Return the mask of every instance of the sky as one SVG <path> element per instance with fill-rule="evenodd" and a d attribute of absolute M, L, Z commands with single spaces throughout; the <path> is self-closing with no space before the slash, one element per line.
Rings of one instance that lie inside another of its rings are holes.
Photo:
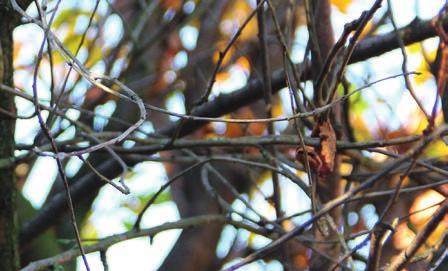
<path fill-rule="evenodd" d="M 131 222 L 135 219 L 131 211 L 122 205 L 132 205 L 149 191 L 155 191 L 168 179 L 162 165 L 155 162 L 143 162 L 134 167 L 132 174 L 127 180 L 132 193 L 126 197 L 109 186 L 103 186 L 93 205 L 92 213 L 89 219 L 90 231 L 95 233 L 100 238 L 126 231 L 123 221 Z M 179 236 L 181 230 L 172 230 L 157 235 L 151 244 L 147 238 L 138 238 L 112 246 L 107 253 L 110 270 L 156 270 Z M 413 100 L 407 92 L 403 92 L 402 79 L 394 79 L 374 86 L 361 93 L 369 100 L 385 99 L 389 104 L 369 103 L 372 108 L 365 118 L 397 128 L 411 116 Z M 395 50 L 377 58 L 349 66 L 347 74 L 349 80 L 361 86 L 368 80 L 374 80 L 395 74 L 400 68 L 402 59 L 399 51 Z M 22 192 L 35 208 L 39 208 L 43 203 L 57 174 L 54 159 L 47 157 L 42 157 L 37 159 Z M 392 0 L 394 16 L 399 27 L 409 24 L 414 18 L 416 9 L 421 19 L 428 19 L 435 15 L 445 2 L 440 0 L 418 1 L 406 1 Z M 44 33 L 36 26 L 27 24 L 17 28 L 14 33 L 14 39 L 23 45 L 15 65 L 26 65 L 34 60 Z M 179 214 L 173 202 L 165 202 L 152 206 L 143 218 L 142 225 L 148 227 L 179 219 Z M 309 201 L 300 189 L 283 178 L 281 182 L 284 193 L 284 204 L 295 207 L 286 210 L 290 214 L 308 209 Z M 342 31 L 344 24 L 358 17 L 360 13 L 371 5 L 373 1 L 354 0 L 346 15 L 334 8 L 332 17 L 336 40 Z M 228 80 L 215 86 L 213 90 L 213 95 L 230 92 L 245 85 L 247 81 L 247 73 L 238 66 L 232 66 Z M 31 144 L 34 136 L 38 130 L 36 118 L 26 120 L 17 120 L 16 139 L 18 143 Z M 114 47 L 123 33 L 123 27 L 118 16 L 112 16 L 108 19 L 105 27 L 115 29 L 105 38 L 106 46 Z M 431 110 L 435 96 L 435 82 L 429 82 L 419 87 L 418 96 L 421 97 L 427 111 Z M 181 29 L 180 34 L 181 40 L 186 49 L 194 49 L 198 33 L 195 27 L 188 25 Z M 217 253 L 223 256 L 238 232 L 231 227 L 225 227 Z M 301 38 L 296 40 L 292 51 L 293 59 L 298 61 L 302 58 L 306 43 L 302 40 L 306 29 L 298 29 Z M 170 97 L 167 102 L 167 108 L 178 113 L 184 113 L 183 96 L 179 93 Z M 267 264 L 257 262 L 241 268 L 241 270 L 282 270 L 278 262 L 273 261 Z M 260 194 L 251 201 L 258 210 L 267 216 L 273 216 L 273 211 Z M 31 94 L 31 80 L 27 72 L 20 71 L 15 74 L 15 80 L 22 88 Z M 16 99 L 19 115 L 28 115 L 34 111 L 31 103 Z M 88 260 L 92 270 L 103 270 L 98 253 L 88 254 Z M 188 60 L 185 50 L 176 56 L 173 70 L 183 68 Z M 111 114 L 115 108 L 115 102 L 110 102 L 96 109 L 97 113 L 107 116 Z M 79 158 L 72 158 L 67 166 L 67 174 L 72 176 L 81 165 Z M 285 103 L 285 113 L 290 112 L 287 101 L 289 94 L 284 90 L 279 93 Z M 77 21 L 76 31 L 83 31 L 88 23 L 84 18 Z M 373 219 L 369 220 L 372 226 L 375 221 L 374 211 L 368 205 L 364 213 Z M 260 247 L 269 243 L 268 239 L 256 237 L 253 244 Z M 420 62 L 419 59 L 410 59 L 408 70 L 416 70 Z M 83 9 L 92 10 L 94 1 L 82 1 L 80 5 Z M 395 107 L 400 113 L 396 118 L 390 119 L 389 106 Z M 425 42 L 425 47 L 434 48 L 437 44 L 437 39 L 432 39 Z M 267 182 L 261 188 L 264 194 L 271 194 L 271 185 Z M 77 1 L 62 1 L 61 10 L 74 5 Z M 88 86 L 85 82 L 79 86 L 78 94 L 81 98 Z M 107 7 L 106 1 L 102 0 L 98 13 L 104 13 Z M 296 218 L 295 223 L 301 223 L 310 216 L 306 215 Z M 48 92 L 40 91 L 39 96 L 43 99 L 49 99 Z M 70 139 L 74 134 L 74 130 L 69 130 L 63 135 Z M 97 118 L 94 125 L 105 125 L 104 119 Z M 232 205 L 237 210 L 245 207 L 237 201 Z M 70 114 L 75 120 L 80 114 L 73 109 Z M 152 129 L 151 123 L 146 123 L 145 128 L 149 133 Z M 102 72 L 104 68 L 100 65 L 93 68 L 98 72 Z M 83 264 L 78 264 L 78 270 L 84 270 Z M 40 82 L 40 89 L 45 88 L 45 82 Z M 237 234 L 244 236 L 247 232 L 242 231 Z M 393 29 L 380 29 L 387 33 Z M 82 51 L 78 58 L 86 57 Z M 366 74 L 371 74 L 374 78 L 366 78 Z M 35 15 L 32 7 L 28 12 Z M 119 68 L 111 73 L 118 73 Z M 362 270 L 361 264 L 357 269 Z M 385 60 L 389 65 L 384 65 Z"/>

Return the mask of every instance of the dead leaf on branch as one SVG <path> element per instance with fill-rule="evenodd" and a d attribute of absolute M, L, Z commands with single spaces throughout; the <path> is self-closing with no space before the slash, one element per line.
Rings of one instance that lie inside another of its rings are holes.
<path fill-rule="evenodd" d="M 327 176 L 333 172 L 334 168 L 334 164 L 336 152 L 336 135 L 332 126 L 329 120 L 319 121 L 313 131 L 311 136 L 317 136 L 321 139 L 320 146 L 315 149 L 320 158 L 322 162 L 322 166 L 318 173 L 321 176 Z"/>
<path fill-rule="evenodd" d="M 310 168 L 316 172 L 320 177 L 324 177 L 328 176 L 333 172 L 334 168 L 334 163 L 336 152 L 336 135 L 333 128 L 331 124 L 328 120 L 320 120 L 314 128 L 311 136 L 320 138 L 320 144 L 317 148 L 305 146 L 305 150 L 299 147 L 296 151 L 296 159 L 301 163 L 305 164 L 304 155 L 304 151 L 308 154 L 308 159 L 310 166 Z"/>
<path fill-rule="evenodd" d="M 311 170 L 315 172 L 319 172 L 322 166 L 322 162 L 319 156 L 316 152 L 314 148 L 315 147 L 305 146 L 305 148 L 298 147 L 296 150 L 296 160 L 303 164 L 304 165 L 306 164 L 305 155 L 307 156 L 307 159 Z"/>

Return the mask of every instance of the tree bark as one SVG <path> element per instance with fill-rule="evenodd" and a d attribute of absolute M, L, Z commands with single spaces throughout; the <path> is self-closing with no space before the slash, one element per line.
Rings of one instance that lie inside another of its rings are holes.
<path fill-rule="evenodd" d="M 8 167 L 0 168 L 0 270 L 6 271 L 13 270 L 18 270 L 19 257 L 18 256 L 17 241 L 16 190 L 14 169 L 13 165 Z M 12 53 L 13 49 L 12 42 L 12 32 L 14 25 L 13 13 L 7 0 L 0 0 L 0 83 L 8 85 L 13 85 L 13 74 Z M 0 159 L 13 159 L 15 145 L 14 138 L 14 133 L 15 119 L 9 115 L 0 113 Z M 13 96 L 4 92 L 0 92 L 0 109 L 13 113 L 15 112 Z"/>
<path fill-rule="evenodd" d="M 322 70 L 325 62 L 334 44 L 334 36 L 331 21 L 331 4 L 329 0 L 321 0 L 317 1 L 312 1 L 313 5 L 311 11 L 313 14 L 311 18 L 312 32 L 309 34 L 315 36 L 311 44 L 312 48 L 312 71 L 315 88 L 315 102 L 319 105 L 328 94 L 330 82 L 325 83 L 321 93 L 317 93 L 318 89 L 316 89 L 318 77 Z M 331 175 L 320 178 L 316 178 L 316 189 L 318 201 L 323 205 L 336 198 L 342 194 L 342 189 L 339 170 L 340 164 L 340 156 L 335 154 L 334 161 L 334 170 Z M 315 240 L 322 241 L 329 239 L 337 240 L 337 232 L 330 227 L 328 219 L 332 219 L 338 229 L 342 218 L 341 208 L 338 207 L 331 211 L 329 216 L 325 220 L 321 220 L 316 224 L 315 233 Z M 339 243 L 329 244 L 321 243 L 317 243 L 314 248 L 337 261 L 341 251 L 341 247 Z M 315 252 L 311 258 L 310 270 L 331 270 L 333 262 Z M 333 127 L 337 127 L 341 119 L 340 115 L 341 111 L 339 105 L 333 108 L 332 114 L 328 119 Z"/>

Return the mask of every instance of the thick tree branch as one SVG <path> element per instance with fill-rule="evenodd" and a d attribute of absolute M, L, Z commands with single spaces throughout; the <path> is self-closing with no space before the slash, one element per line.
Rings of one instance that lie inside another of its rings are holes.
<path fill-rule="evenodd" d="M 17 247 L 17 215 L 16 211 L 17 205 L 17 194 L 15 174 L 15 167 L 11 165 L 0 169 L 0 270 L 9 271 L 13 271 L 18 268 L 19 258 Z M 13 28 L 14 14 L 7 0 L 0 0 L 0 84 L 4 84 L 13 85 L 13 39 L 12 34 Z M 14 139 L 15 119 L 8 114 L 0 113 L 0 160 L 5 159 L 11 159 L 14 155 L 15 143 Z M 15 111 L 14 96 L 5 92 L 0 92 L 0 107 L 3 112 L 7 112 L 14 115 Z"/>
<path fill-rule="evenodd" d="M 233 148 L 240 147 L 248 147 L 256 145 L 267 147 L 268 146 L 296 146 L 300 144 L 300 141 L 296 135 L 274 135 L 270 136 L 247 136 L 235 138 L 218 138 L 204 139 L 178 139 L 173 144 L 166 146 L 170 139 L 160 138 L 150 138 L 144 139 L 131 137 L 127 140 L 133 140 L 140 145 L 130 148 L 126 148 L 117 146 L 112 149 L 118 153 L 127 154 L 152 154 L 156 152 L 180 149 L 191 148 L 229 147 Z M 389 139 L 381 139 L 369 141 L 352 142 L 340 140 L 336 141 L 337 150 L 361 150 L 365 149 L 386 147 L 412 143 L 418 141 L 423 136 L 417 135 L 412 135 Z M 76 151 L 82 147 L 62 147 L 66 144 L 75 144 L 81 141 L 68 140 L 60 142 L 60 150 L 65 151 Z M 314 137 L 304 137 L 304 145 L 316 147 L 320 144 L 320 138 Z M 99 139 L 108 138 L 116 133 L 101 133 L 93 135 Z M 23 150 L 30 150 L 34 147 L 31 145 L 18 145 L 16 149 Z M 47 146 L 41 148 L 41 150 L 46 152 Z"/>
<path fill-rule="evenodd" d="M 117 243 L 140 237 L 147 237 L 151 238 L 161 232 L 174 229 L 187 229 L 193 227 L 212 223 L 229 224 L 239 228 L 245 229 L 256 234 L 266 235 L 267 233 L 261 229 L 244 223 L 231 220 L 228 216 L 220 215 L 204 215 L 182 219 L 175 222 L 168 222 L 161 225 L 150 228 L 137 231 L 132 230 L 127 232 L 110 236 L 100 240 L 96 244 L 85 246 L 85 252 L 90 253 L 104 250 Z M 55 256 L 33 262 L 20 271 L 29 271 L 46 270 L 46 268 L 70 262 L 80 255 L 79 250 L 75 249 L 72 249 Z"/>

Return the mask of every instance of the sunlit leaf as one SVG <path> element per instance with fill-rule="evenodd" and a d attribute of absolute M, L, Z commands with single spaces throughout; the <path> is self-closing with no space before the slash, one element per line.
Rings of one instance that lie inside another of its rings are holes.
<path fill-rule="evenodd" d="M 420 43 L 414 43 L 405 47 L 407 53 L 410 54 L 417 54 L 421 53 L 422 48 Z"/>
<path fill-rule="evenodd" d="M 335 6 L 343 13 L 347 13 L 348 8 L 351 4 L 353 2 L 350 0 L 331 0 L 331 3 Z"/>
<path fill-rule="evenodd" d="M 233 138 L 238 137 L 240 137 L 244 135 L 244 131 L 241 125 L 242 124 L 234 123 L 228 123 L 226 126 L 225 137 Z"/>
<path fill-rule="evenodd" d="M 372 30 L 372 29 L 375 25 L 375 23 L 371 21 L 368 21 L 366 25 L 362 31 L 359 39 L 361 40 L 362 39 L 366 37 Z"/>
<path fill-rule="evenodd" d="M 415 237 L 415 233 L 408 227 L 407 223 L 400 223 L 396 228 L 395 234 L 393 236 L 393 243 L 396 249 L 404 249 L 409 246 L 409 245 Z"/>
<path fill-rule="evenodd" d="M 360 141 L 365 141 L 370 140 L 373 138 L 371 133 L 362 115 L 352 113 L 350 117 L 351 124 L 355 138 Z"/>
<path fill-rule="evenodd" d="M 83 9 L 70 8 L 72 9 L 66 9 L 61 11 L 57 16 L 54 21 L 51 27 L 56 28 L 56 29 L 60 27 L 64 24 L 74 24 L 76 21 L 78 16 L 85 16 L 90 17 L 91 15 L 91 11 L 81 10 Z M 93 20 L 98 19 L 98 15 L 95 15 Z"/>
<path fill-rule="evenodd" d="M 160 204 L 172 201 L 171 193 L 168 191 L 164 191 L 158 196 L 154 202 L 154 204 Z M 156 193 L 156 192 L 146 195 L 140 196 L 139 197 L 140 202 L 144 204 L 152 198 Z"/>
<path fill-rule="evenodd" d="M 250 135 L 260 135 L 264 134 L 264 133 L 266 129 L 266 124 L 264 123 L 251 123 L 250 125 L 249 123 L 248 131 Z"/>
<path fill-rule="evenodd" d="M 431 208 L 427 208 L 441 202 L 445 198 L 441 194 L 433 190 L 427 190 L 419 195 L 414 201 L 409 211 L 414 214 L 410 217 L 410 221 L 414 224 L 419 225 L 425 224 L 432 216 L 437 209 L 438 205 Z"/>
<path fill-rule="evenodd" d="M 272 107 L 272 116 L 275 117 L 279 117 L 283 115 L 284 115 L 283 105 L 279 99 L 276 99 Z"/>
<path fill-rule="evenodd" d="M 295 256 L 294 257 L 293 262 L 294 260 L 294 265 L 296 268 L 305 269 L 309 266 L 309 260 L 306 254 L 299 254 Z"/>
<path fill-rule="evenodd" d="M 343 175 L 348 175 L 352 172 L 353 166 L 351 164 L 347 163 L 341 163 L 340 166 L 340 174 Z"/>
<path fill-rule="evenodd" d="M 411 77 L 417 86 L 420 86 L 428 81 L 434 79 L 434 77 L 432 73 L 431 74 L 430 69 L 427 63 L 424 59 L 422 59 L 416 71 L 420 73 L 420 75 Z"/>
<path fill-rule="evenodd" d="M 226 36 L 232 37 L 236 33 L 238 29 L 244 22 L 248 17 L 253 10 L 248 1 L 238 0 L 233 0 L 227 7 L 223 16 L 223 22 L 221 28 Z M 258 32 L 257 22 L 255 17 L 253 17 L 244 29 L 239 38 L 240 41 L 245 41 L 249 39 L 255 38 Z"/>
<path fill-rule="evenodd" d="M 103 59 L 104 55 L 107 54 L 107 53 L 103 51 L 103 49 L 99 46 L 95 46 L 90 50 L 87 62 L 86 61 L 85 65 L 88 69 Z"/>
<path fill-rule="evenodd" d="M 426 244 L 430 246 L 434 246 L 439 245 L 442 240 L 442 238 L 446 232 L 448 228 L 448 215 L 446 215 L 444 220 L 442 220 L 436 228 L 431 234 L 427 240 Z M 427 250 L 425 249 L 427 248 L 423 247 L 421 248 Z"/>
<path fill-rule="evenodd" d="M 129 231 L 133 229 L 134 223 L 133 223 L 129 221 L 122 221 L 122 225 L 126 228 L 127 231 Z"/>
<path fill-rule="evenodd" d="M 22 48 L 22 44 L 19 42 L 14 42 L 13 45 L 13 59 L 18 59 L 18 56 L 20 56 L 20 53 Z M 14 68 L 17 69 L 17 65 L 15 60 L 14 63 Z"/>
<path fill-rule="evenodd" d="M 170 8 L 177 11 L 178 10 L 181 8 L 184 1 L 180 0 L 163 0 L 162 2 L 162 6 L 166 9 Z"/>
<path fill-rule="evenodd" d="M 215 77 L 216 82 L 220 82 L 225 81 L 229 79 L 230 79 L 230 73 L 227 71 L 222 71 L 224 72 L 220 72 L 216 74 L 216 79 Z"/>
<path fill-rule="evenodd" d="M 448 154 L 448 147 L 442 140 L 438 140 L 429 145 L 431 146 L 429 146 L 425 151 L 424 154 L 430 157 L 445 158 L 447 158 Z"/>
<path fill-rule="evenodd" d="M 413 129 L 409 129 L 409 127 L 407 126 L 402 126 L 398 128 L 390 131 L 386 129 L 378 131 L 386 139 L 393 139 L 408 136 L 415 134 Z M 404 144 L 400 144 L 389 147 L 386 149 L 391 150 L 400 154 L 402 154 L 408 151 L 413 145 L 412 143 L 406 143 Z"/>
<path fill-rule="evenodd" d="M 88 220 L 87 219 L 87 223 L 84 224 L 81 230 L 81 237 L 85 239 L 94 239 L 98 238 L 98 233 L 92 221 Z"/>
<path fill-rule="evenodd" d="M 350 112 L 357 114 L 362 114 L 369 106 L 368 102 L 363 98 L 362 92 L 359 92 L 359 91 L 349 96 L 351 97 L 348 98 L 348 99 L 350 103 Z M 337 92 L 339 96 L 343 96 L 344 94 L 344 89 L 342 84 L 338 84 Z M 356 85 L 352 84 L 350 84 L 348 88 L 348 93 L 353 93 L 356 89 Z"/>
<path fill-rule="evenodd" d="M 251 67 L 249 60 L 245 57 L 241 57 L 237 59 L 236 64 L 237 64 L 248 74 L 250 73 Z"/>
<path fill-rule="evenodd" d="M 368 102 L 364 99 L 360 93 L 356 93 L 349 99 L 350 101 L 350 110 L 355 114 L 361 115 L 361 114 L 365 112 L 365 110 L 369 108 L 369 106 Z"/>
<path fill-rule="evenodd" d="M 220 57 L 220 52 L 223 52 L 225 48 L 226 45 L 224 43 L 220 42 L 217 46 L 217 51 L 215 51 L 213 55 L 213 59 L 214 63 L 217 63 L 221 56 Z M 234 50 L 233 47 L 229 49 L 222 60 L 221 65 L 221 67 L 227 65 L 232 58 L 234 51 L 235 53 L 235 48 Z"/>

